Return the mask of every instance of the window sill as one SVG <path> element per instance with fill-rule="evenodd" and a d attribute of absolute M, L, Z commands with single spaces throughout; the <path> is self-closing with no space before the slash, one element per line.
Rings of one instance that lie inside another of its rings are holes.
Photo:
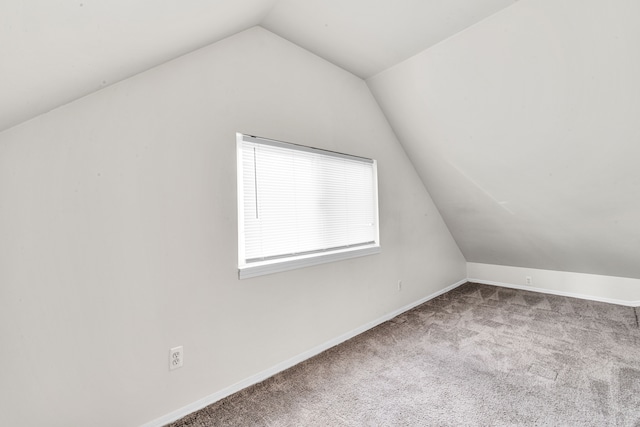
<path fill-rule="evenodd" d="M 313 254 L 272 261 L 256 262 L 243 266 L 239 267 L 238 273 L 239 279 L 249 278 L 285 271 L 352 258 L 365 256 L 380 253 L 381 249 L 379 245 L 371 245 L 369 246 L 347 249 L 319 254 Z"/>

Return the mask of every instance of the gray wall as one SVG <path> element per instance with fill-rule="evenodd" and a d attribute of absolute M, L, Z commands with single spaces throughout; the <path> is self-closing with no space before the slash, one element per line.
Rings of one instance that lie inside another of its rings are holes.
<path fill-rule="evenodd" d="M 0 138 L 0 334 L 4 351 L 0 368 L 0 424 L 28 426 L 138 426 L 218 391 L 467 277 L 466 263 L 419 178 L 391 130 L 364 81 L 257 27 L 117 84 L 1 133 Z M 237 279 L 235 134 L 239 131 L 378 159 L 382 254 L 241 281 Z M 179 370 L 168 372 L 168 348 L 183 344 L 186 364 Z M 403 291 L 396 291 L 397 280 L 403 280 Z"/>
<path fill-rule="evenodd" d="M 523 0 L 470 28 L 367 81 L 442 214 L 465 257 L 471 262 L 636 278 L 640 278 L 640 226 L 640 170 L 637 163 L 640 158 L 640 50 L 637 45 L 640 38 L 640 2 L 629 0 L 600 1 L 596 0 Z"/>

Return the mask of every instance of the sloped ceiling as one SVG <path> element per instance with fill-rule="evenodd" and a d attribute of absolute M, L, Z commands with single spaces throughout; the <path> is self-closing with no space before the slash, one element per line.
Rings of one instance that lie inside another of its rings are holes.
<path fill-rule="evenodd" d="M 261 25 L 267 29 L 301 46 L 362 78 L 368 78 L 437 43 L 515 2 L 515 0 L 403 0 L 399 1 L 385 0 L 279 0 Z"/>
<path fill-rule="evenodd" d="M 523 0 L 446 41 L 370 79 L 368 83 L 434 199 L 467 261 L 474 262 L 640 278 L 640 78 L 640 2 L 629 0 L 606 2 L 598 0 Z"/>
<path fill-rule="evenodd" d="M 276 0 L 191 0 L 187 1 L 171 0 L 164 1 L 152 0 L 2 0 L 0 4 L 0 131 L 34 117 L 47 111 L 191 51 L 258 24 L 272 7 Z"/>
<path fill-rule="evenodd" d="M 0 3 L 0 131 L 61 105 L 174 58 L 256 25 L 262 25 L 271 31 L 362 77 L 368 77 L 440 41 L 509 5 L 516 0 L 196 0 L 55 0 L 5 0 Z"/>

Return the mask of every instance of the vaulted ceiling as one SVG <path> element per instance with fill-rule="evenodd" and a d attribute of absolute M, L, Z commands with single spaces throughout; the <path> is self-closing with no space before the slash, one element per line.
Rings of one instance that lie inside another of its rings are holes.
<path fill-rule="evenodd" d="M 8 1 L 0 2 L 0 131 L 128 77 L 243 30 L 258 25 L 365 79 L 468 261 L 640 278 L 640 226 L 640 174 L 636 165 L 640 154 L 640 48 L 640 2 L 633 0 L 563 0 L 283 0 L 109 0 Z"/>
<path fill-rule="evenodd" d="M 369 85 L 439 209 L 467 260 L 471 262 L 640 278 L 640 170 L 638 166 L 640 150 L 640 2 L 628 0 L 605 2 L 597 0 L 522 0 L 469 29 L 367 80 Z"/>
<path fill-rule="evenodd" d="M 182 1 L 178 0 L 56 0 L 7 0 L 0 3 L 0 131 L 68 102 L 179 56 L 258 24 L 365 79 L 419 52 L 511 4 L 514 0 L 197 0 Z"/>

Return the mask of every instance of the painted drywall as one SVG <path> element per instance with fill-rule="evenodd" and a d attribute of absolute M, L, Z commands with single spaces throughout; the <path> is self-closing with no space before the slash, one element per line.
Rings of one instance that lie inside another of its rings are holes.
<path fill-rule="evenodd" d="M 640 226 L 640 170 L 637 163 L 640 156 L 640 48 L 640 2 L 629 0 L 602 1 L 594 0 L 522 0 L 465 31 L 368 80 L 369 85 L 437 205 L 466 259 L 470 262 L 635 278 L 640 278 Z"/>
<path fill-rule="evenodd" d="M 640 280 L 636 279 L 568 272 L 475 263 L 468 263 L 467 268 L 469 281 L 541 292 L 630 306 L 640 306 Z M 528 277 L 531 282 L 526 282 Z"/>
<path fill-rule="evenodd" d="M 438 1 L 406 0 L 402 2 L 359 0 L 200 0 L 178 1 L 136 0 L 82 1 L 62 0 L 0 1 L 0 95 L 0 131 L 184 54 L 256 25 L 260 25 L 355 74 L 368 77 L 422 50 L 510 4 L 517 0 L 458 0 Z"/>
<path fill-rule="evenodd" d="M 102 90 L 0 134 L 0 338 L 4 352 L 0 366 L 0 425 L 42 426 L 135 426 L 144 424 L 281 363 L 433 293 L 466 277 L 466 262 L 364 81 L 261 28 L 254 28 Z M 381 254 L 244 280 L 237 280 L 236 131 L 378 159 Z M 168 371 L 168 348 L 184 345 L 184 368 Z M 397 280 L 403 280 L 402 292 L 397 291 Z"/>
<path fill-rule="evenodd" d="M 361 77 L 367 78 L 396 64 L 468 27 L 501 9 L 513 4 L 516 0 L 456 0 L 440 1 L 406 0 L 401 2 L 360 0 L 278 0 L 262 21 L 261 26 Z"/>
<path fill-rule="evenodd" d="M 8 128 L 136 74 L 258 24 L 277 0 L 192 0 L 187 2 L 146 0 L 70 1 L 30 0 L 30 1 L 0 1 L 0 56 L 3 65 L 0 69 L 0 91 L 2 98 L 0 105 L 0 131 Z"/>

